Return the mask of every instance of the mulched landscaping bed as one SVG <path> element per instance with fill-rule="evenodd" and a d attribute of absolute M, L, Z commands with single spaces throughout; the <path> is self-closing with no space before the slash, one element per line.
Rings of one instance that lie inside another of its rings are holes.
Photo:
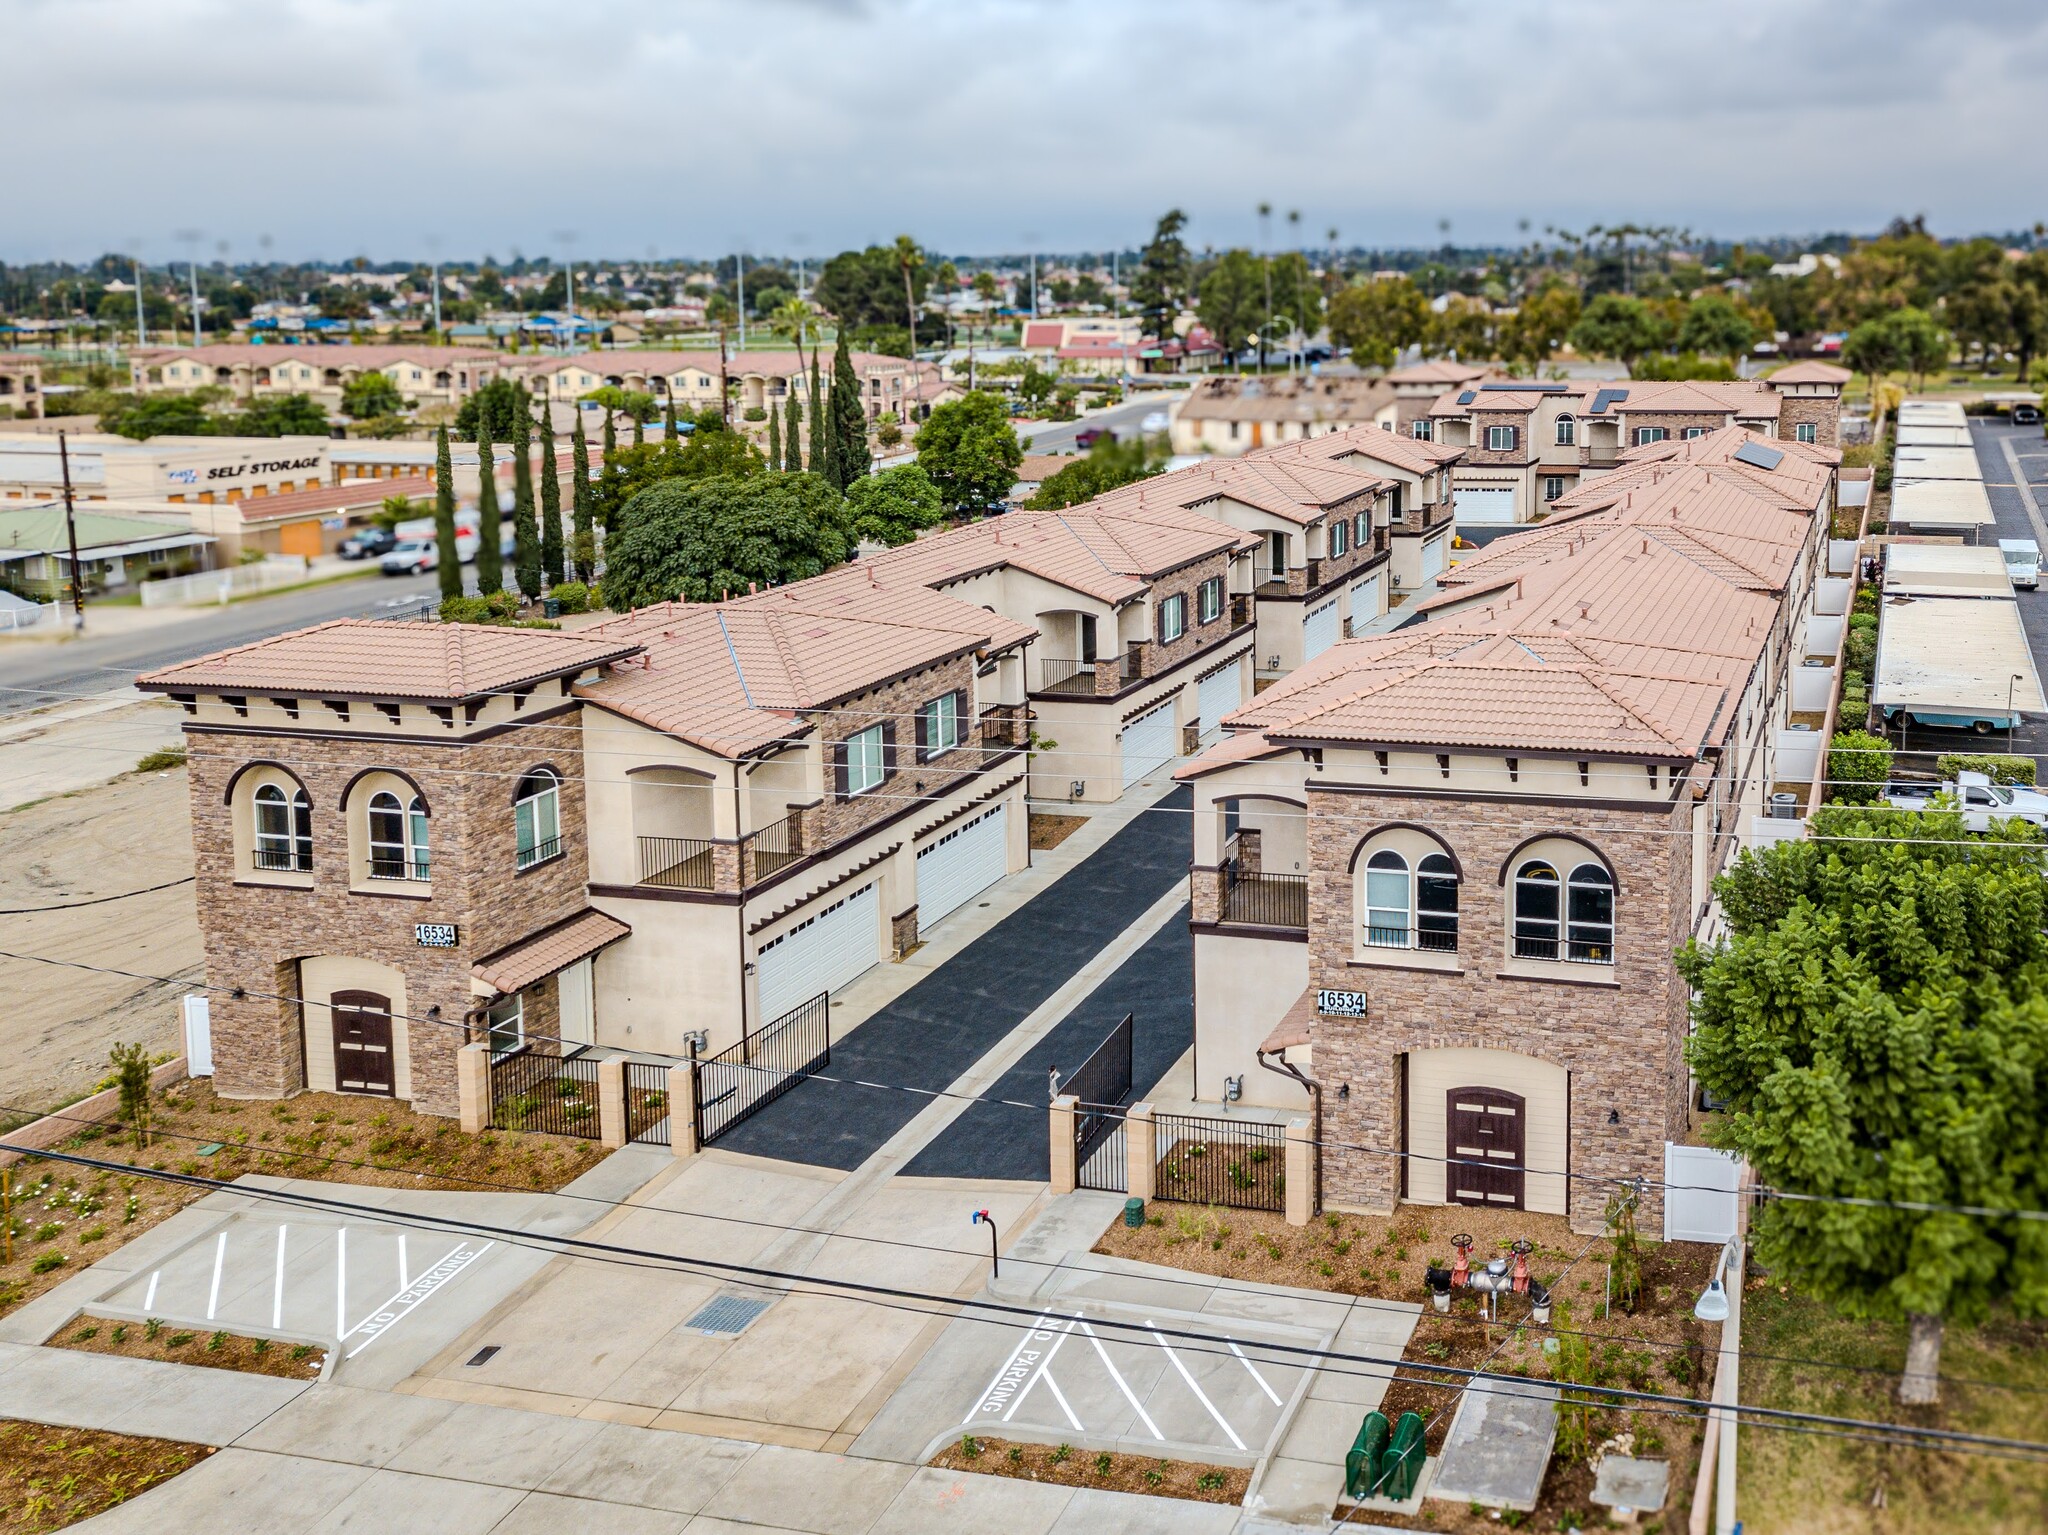
<path fill-rule="evenodd" d="M 931 1459 L 932 1467 L 1048 1483 L 1233 1505 L 1243 1502 L 1251 1475 L 1249 1470 L 1112 1452 L 966 1436 Z"/>
<path fill-rule="evenodd" d="M 1563 1217 L 1469 1207 L 1404 1206 L 1391 1217 L 1329 1213 L 1304 1228 L 1290 1227 L 1279 1213 L 1153 1202 L 1140 1229 L 1113 1222 L 1094 1246 L 1097 1253 L 1241 1280 L 1415 1303 L 1423 1308 L 1403 1361 L 1549 1379 L 1554 1356 L 1544 1348 L 1565 1325 L 1586 1336 L 1593 1383 L 1691 1398 L 1708 1395 L 1718 1331 L 1698 1324 L 1690 1310 L 1710 1275 L 1717 1252 L 1704 1244 L 1639 1243 L 1643 1287 L 1635 1314 L 1607 1311 L 1608 1241 L 1573 1233 Z M 1472 1236 L 1475 1266 L 1524 1238 L 1536 1244 L 1529 1265 L 1571 1319 L 1554 1310 L 1552 1327 L 1533 1324 L 1524 1297 L 1501 1297 L 1497 1322 L 1487 1323 L 1472 1292 L 1455 1291 L 1449 1315 L 1433 1311 L 1423 1276 L 1431 1261 L 1448 1268 L 1454 1256 L 1449 1238 L 1458 1232 Z M 1702 1424 L 1667 1412 L 1602 1410 L 1589 1414 L 1589 1445 L 1633 1431 L 1636 1453 L 1671 1461 L 1671 1513 L 1689 1502 Z M 1606 1515 L 1588 1501 L 1594 1478 L 1586 1462 L 1554 1457 L 1537 1510 L 1518 1526 L 1545 1531 L 1602 1526 Z M 1456 1407 L 1460 1381 L 1431 1371 L 1397 1370 L 1381 1407 L 1391 1421 L 1410 1409 L 1424 1416 L 1428 1453 L 1438 1453 Z M 1372 1515 L 1381 1526 L 1460 1532 L 1501 1529 L 1505 1520 L 1447 1503 L 1427 1502 L 1416 1517 Z"/>
<path fill-rule="evenodd" d="M 313 1344 L 291 1344 L 216 1331 L 177 1329 L 152 1319 L 144 1322 L 120 1321 L 87 1315 L 79 1317 L 46 1341 L 46 1346 L 193 1365 L 298 1380 L 316 1379 L 324 1363 L 327 1349 Z"/>
<path fill-rule="evenodd" d="M 496 1131 L 468 1137 L 452 1119 L 421 1114 L 387 1097 L 308 1093 L 283 1101 L 238 1101 L 217 1097 L 209 1079 L 197 1079 L 152 1095 L 152 1143 L 138 1150 L 133 1134 L 116 1125 L 90 1126 L 57 1149 L 152 1170 L 167 1170 L 228 1181 L 249 1173 L 369 1186 L 441 1190 L 554 1190 L 570 1182 L 607 1154 L 598 1143 L 556 1136 Z M 14 1256 L 0 1263 L 0 1315 L 32 1298 L 203 1196 L 207 1190 L 27 1156 L 8 1170 Z"/>
<path fill-rule="evenodd" d="M 1086 823 L 1086 817 L 1047 812 L 1031 812 L 1028 817 L 1028 845 L 1032 851 L 1045 851 L 1053 849 Z"/>
<path fill-rule="evenodd" d="M 57 1427 L 0 1419 L 0 1535 L 42 1535 L 92 1517 L 180 1473 L 214 1453 L 212 1447 L 91 1430 Z"/>

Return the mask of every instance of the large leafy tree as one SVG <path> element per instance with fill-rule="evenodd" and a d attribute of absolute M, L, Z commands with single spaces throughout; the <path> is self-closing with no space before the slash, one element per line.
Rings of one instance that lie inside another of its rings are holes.
<path fill-rule="evenodd" d="M 945 507 L 938 490 L 924 469 L 913 463 L 890 468 L 857 480 L 846 490 L 846 511 L 854 537 L 896 546 L 912 542 L 920 532 L 937 526 L 945 520 Z"/>
<path fill-rule="evenodd" d="M 1001 501 L 1015 482 L 1022 451 L 1004 405 L 998 398 L 984 391 L 976 391 L 936 407 L 915 435 L 919 463 L 936 487 L 948 508 L 956 512 L 978 514 Z"/>
<path fill-rule="evenodd" d="M 1228 356 L 1242 351 L 1266 319 L 1264 275 L 1260 261 L 1247 249 L 1234 248 L 1223 253 L 1203 274 L 1196 308 L 1202 323 Z"/>
<path fill-rule="evenodd" d="M 1670 329 L 1659 314 L 1641 300 L 1616 293 L 1603 293 L 1588 304 L 1570 336 L 1573 346 L 1583 354 L 1615 360 L 1632 372 L 1636 360 L 1649 352 L 1663 348 L 1670 339 Z"/>
<path fill-rule="evenodd" d="M 397 414 L 404 409 L 405 403 L 396 383 L 386 374 L 372 371 L 360 374 L 344 383 L 342 394 L 342 408 L 345 414 L 357 420 Z"/>
<path fill-rule="evenodd" d="M 1339 290 L 1328 302 L 1328 324 L 1333 345 L 1351 350 L 1353 361 L 1361 366 L 1391 368 L 1400 351 L 1423 340 L 1429 320 L 1428 300 L 1407 276 L 1357 283 Z"/>
<path fill-rule="evenodd" d="M 849 552 L 844 505 L 836 489 L 811 473 L 664 479 L 637 494 L 622 508 L 617 529 L 607 540 L 604 592 L 607 605 L 619 611 L 669 600 L 707 601 L 814 576 L 844 560 Z"/>
<path fill-rule="evenodd" d="M 233 435 L 277 437 L 289 435 L 328 436 L 331 423 L 324 408 L 305 393 L 294 393 L 254 400 L 226 428 Z"/>
<path fill-rule="evenodd" d="M 1548 360 L 1576 325 L 1582 311 L 1580 295 L 1568 284 L 1552 280 L 1542 283 L 1535 291 L 1524 296 L 1516 311 L 1498 327 L 1497 344 L 1502 356 L 1512 364 L 1533 368 Z"/>
<path fill-rule="evenodd" d="M 481 428 L 493 442 L 508 442 L 515 431 L 514 417 L 523 409 L 523 391 L 514 380 L 500 377 L 490 380 L 464 400 L 458 409 L 454 433 L 456 440 L 479 441 Z"/>
<path fill-rule="evenodd" d="M 111 410 L 100 413 L 99 428 L 139 442 L 161 435 L 207 435 L 215 429 L 202 400 L 193 395 L 165 394 L 129 398 Z"/>
<path fill-rule="evenodd" d="M 1183 235 L 1188 220 L 1178 208 L 1170 210 L 1158 220 L 1154 235 L 1141 252 L 1138 267 L 1130 282 L 1130 299 L 1143 318 L 1145 332 L 1162 340 L 1173 337 L 1176 320 L 1188 297 L 1192 263 Z M 978 274 L 975 288 L 985 301 L 994 296 L 995 283 L 991 273 Z"/>
<path fill-rule="evenodd" d="M 1171 452 L 1164 438 L 1120 442 L 1110 436 L 1099 437 L 1086 455 L 1077 457 L 1043 481 L 1024 505 L 1031 510 L 1051 510 L 1082 504 L 1121 486 L 1161 473 Z"/>
<path fill-rule="evenodd" d="M 457 545 L 459 536 L 448 429 L 444 426 L 437 430 L 435 485 L 435 523 L 438 558 L 437 569 L 441 596 L 445 599 L 463 597 L 463 582 Z M 483 559 L 483 549 L 479 548 L 479 561 Z"/>
<path fill-rule="evenodd" d="M 840 491 L 867 474 L 872 460 L 867 442 L 867 422 L 858 378 L 855 374 L 846 335 L 842 330 L 838 338 L 834 356 L 832 385 L 826 401 L 826 429 L 832 440 L 827 478 Z"/>
<path fill-rule="evenodd" d="M 1730 936 L 1716 947 L 1687 946 L 1678 966 L 1697 994 L 1690 1059 L 1702 1085 L 1730 1106 L 1715 1135 L 1748 1158 L 1764 1186 L 1864 1201 L 2037 1210 L 2048 1201 L 2048 1162 L 2039 1131 L 2048 1114 L 2048 946 L 2040 833 L 2014 822 L 1985 836 L 1968 835 L 1958 814 L 1843 808 L 1817 814 L 1810 838 L 1744 854 L 1717 884 Z M 1760 1258 L 1776 1275 L 1858 1317 L 1906 1318 L 1910 1332 L 1901 1399 L 1933 1401 L 1945 1321 L 1975 1321 L 2001 1301 L 2030 1316 L 2048 1310 L 2048 1223 L 1873 1205 L 1774 1200 L 1760 1206 L 1752 1229 Z"/>
<path fill-rule="evenodd" d="M 1298 250 L 1290 250 L 1273 257 L 1269 262 L 1272 286 L 1271 302 L 1277 341 L 1285 340 L 1287 328 L 1282 319 L 1291 320 L 1302 339 L 1311 338 L 1321 326 L 1323 311 L 1322 291 L 1306 256 Z"/>
<path fill-rule="evenodd" d="M 1441 310 L 1433 310 L 1424 339 L 1425 350 L 1433 356 L 1454 355 L 1461 360 L 1471 361 L 1491 356 L 1495 352 L 1492 317 L 1486 307 L 1473 299 L 1453 293 Z"/>
<path fill-rule="evenodd" d="M 811 295 L 816 303 L 839 320 L 840 328 L 891 325 L 905 313 L 906 301 L 913 310 L 922 304 L 930 276 L 921 261 L 908 273 L 901 267 L 898 247 L 891 245 L 842 252 L 825 262 Z"/>
<path fill-rule="evenodd" d="M 1734 360 L 1746 354 L 1756 339 L 1755 327 L 1747 314 L 1723 293 L 1706 292 L 1692 298 L 1678 327 L 1676 343 L 1681 351 Z"/>

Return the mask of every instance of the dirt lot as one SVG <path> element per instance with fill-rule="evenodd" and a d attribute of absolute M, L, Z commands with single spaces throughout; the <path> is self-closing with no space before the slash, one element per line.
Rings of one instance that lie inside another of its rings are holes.
<path fill-rule="evenodd" d="M 1031 812 L 1028 818 L 1029 846 L 1032 851 L 1046 851 L 1055 848 L 1075 831 L 1086 823 L 1086 817 L 1050 812 Z"/>
<path fill-rule="evenodd" d="M 153 1054 L 174 1055 L 182 1049 L 178 998 L 203 972 L 191 884 L 177 884 L 152 894 L 69 910 L 30 912 L 24 910 L 113 895 L 188 878 L 193 868 L 185 771 L 177 769 L 160 774 L 137 774 L 0 813 L 0 948 L 178 978 L 171 983 L 136 981 L 20 960 L 0 959 L 0 1099 L 0 1124 L 28 1117 L 9 1108 L 43 1109 L 88 1093 L 107 1074 L 107 1050 L 116 1042 L 141 1041 Z M 5 773 L 9 748 L 0 744 L 0 773 Z"/>
<path fill-rule="evenodd" d="M 153 1320 L 139 1323 L 87 1316 L 48 1341 L 48 1346 L 302 1380 L 317 1377 L 325 1359 L 325 1350 L 310 1344 L 293 1345 L 217 1331 L 210 1333 L 173 1329 Z"/>
<path fill-rule="evenodd" d="M 214 1453 L 210 1447 L 82 1429 L 61 1428 L 16 1421 L 0 1421 L 0 1535 L 42 1535 L 92 1517 L 183 1471 Z"/>
<path fill-rule="evenodd" d="M 966 1436 L 928 1462 L 935 1467 L 1078 1487 L 1086 1487 L 1223 1504 L 1241 1504 L 1249 1484 L 1249 1470 L 1120 1453 Z"/>
<path fill-rule="evenodd" d="M 1472 1208 L 1405 1207 L 1391 1217 L 1330 1213 L 1305 1228 L 1289 1227 L 1279 1213 L 1153 1202 L 1143 1229 L 1112 1223 L 1094 1248 L 1100 1253 L 1239 1279 L 1420 1303 L 1425 1308 L 1403 1358 L 1418 1365 L 1553 1379 L 1560 1346 L 1584 1343 L 1584 1382 L 1690 1398 L 1708 1394 L 1715 1333 L 1692 1319 L 1691 1308 L 1717 1256 L 1707 1245 L 1639 1243 L 1643 1288 L 1634 1314 L 1606 1305 L 1610 1242 L 1573 1233 L 1562 1217 Z M 1423 1276 L 1429 1265 L 1452 1266 L 1451 1236 L 1471 1235 L 1473 1265 L 1507 1254 L 1511 1241 L 1529 1240 L 1531 1275 L 1551 1286 L 1556 1307 L 1550 1326 L 1535 1325 L 1523 1297 L 1503 1298 L 1497 1323 L 1486 1321 L 1472 1292 L 1454 1292 L 1449 1314 L 1434 1312 Z M 1588 1449 L 1617 1434 L 1634 1433 L 1634 1453 L 1670 1460 L 1673 1492 L 1666 1518 L 1689 1500 L 1701 1424 L 1687 1416 L 1601 1409 L 1587 1413 Z M 1524 1527 L 1544 1531 L 1600 1525 L 1605 1516 L 1587 1501 L 1594 1478 L 1584 1459 L 1555 1456 L 1538 1507 Z M 1428 1452 L 1438 1452 L 1456 1407 L 1459 1379 L 1423 1369 L 1397 1371 L 1381 1407 L 1392 1420 L 1410 1409 L 1424 1416 Z M 1387 1527 L 1475 1533 L 1503 1527 L 1494 1515 L 1431 1502 L 1412 1520 L 1376 1513 L 1371 1522 Z"/>
<path fill-rule="evenodd" d="M 182 1083 L 156 1097 L 152 1145 L 139 1151 L 130 1133 L 114 1127 L 90 1128 L 58 1149 L 135 1166 L 231 1180 L 248 1172 L 371 1186 L 454 1190 L 559 1188 L 596 1163 L 605 1154 L 594 1141 L 510 1132 L 465 1136 L 450 1119 L 421 1115 L 390 1099 L 351 1095 L 305 1094 L 276 1104 L 217 1099 L 208 1081 Z M 204 1195 L 204 1190 L 134 1175 L 28 1158 L 8 1171 L 13 1237 L 13 1260 L 0 1263 L 0 1314 L 39 1294 Z"/>

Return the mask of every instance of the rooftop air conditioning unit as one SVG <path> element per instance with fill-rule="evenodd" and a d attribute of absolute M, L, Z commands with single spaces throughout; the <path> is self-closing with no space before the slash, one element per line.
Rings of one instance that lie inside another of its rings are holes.
<path fill-rule="evenodd" d="M 1770 817 L 1782 819 L 1799 819 L 1798 807 L 1799 796 L 1790 792 L 1775 792 L 1770 797 Z"/>

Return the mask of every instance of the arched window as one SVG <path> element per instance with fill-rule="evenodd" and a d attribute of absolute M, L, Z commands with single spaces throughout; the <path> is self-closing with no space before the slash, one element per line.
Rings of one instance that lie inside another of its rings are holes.
<path fill-rule="evenodd" d="M 1575 444 L 1575 417 L 1568 413 L 1559 415 L 1556 422 L 1555 444 L 1561 446 L 1570 446 Z"/>
<path fill-rule="evenodd" d="M 559 778 L 551 769 L 537 768 L 526 774 L 518 783 L 515 800 L 516 867 L 524 870 L 558 855 L 561 851 L 559 811 Z"/>
<path fill-rule="evenodd" d="M 1547 862 L 1529 861 L 1515 872 L 1513 894 L 1514 926 L 1514 952 L 1516 957 L 1550 960 L 1559 958 L 1561 887 L 1557 870 Z"/>
<path fill-rule="evenodd" d="M 1409 866 L 1400 853 L 1389 850 L 1382 850 L 1371 855 L 1367 864 L 1365 899 L 1365 941 L 1368 946 L 1406 948 L 1410 946 L 1411 911 Z"/>
<path fill-rule="evenodd" d="M 303 789 L 296 789 L 289 797 L 281 785 L 270 783 L 259 786 L 254 795 L 254 867 L 261 871 L 310 873 L 312 865 L 311 811 L 309 798 Z"/>
<path fill-rule="evenodd" d="M 1458 917 L 1458 881 L 1453 861 L 1444 853 L 1431 853 L 1422 858 L 1417 867 L 1416 892 L 1416 948 L 1429 951 L 1455 952 L 1457 945 Z"/>
<path fill-rule="evenodd" d="M 1572 869 L 1567 886 L 1567 958 L 1579 962 L 1613 964 L 1614 890 L 1612 878 L 1603 866 L 1588 861 Z"/>
<path fill-rule="evenodd" d="M 374 879 L 407 879 L 424 881 L 429 878 L 428 814 L 422 800 L 416 795 L 402 803 L 398 794 L 387 790 L 374 793 L 369 802 L 369 876 Z"/>

